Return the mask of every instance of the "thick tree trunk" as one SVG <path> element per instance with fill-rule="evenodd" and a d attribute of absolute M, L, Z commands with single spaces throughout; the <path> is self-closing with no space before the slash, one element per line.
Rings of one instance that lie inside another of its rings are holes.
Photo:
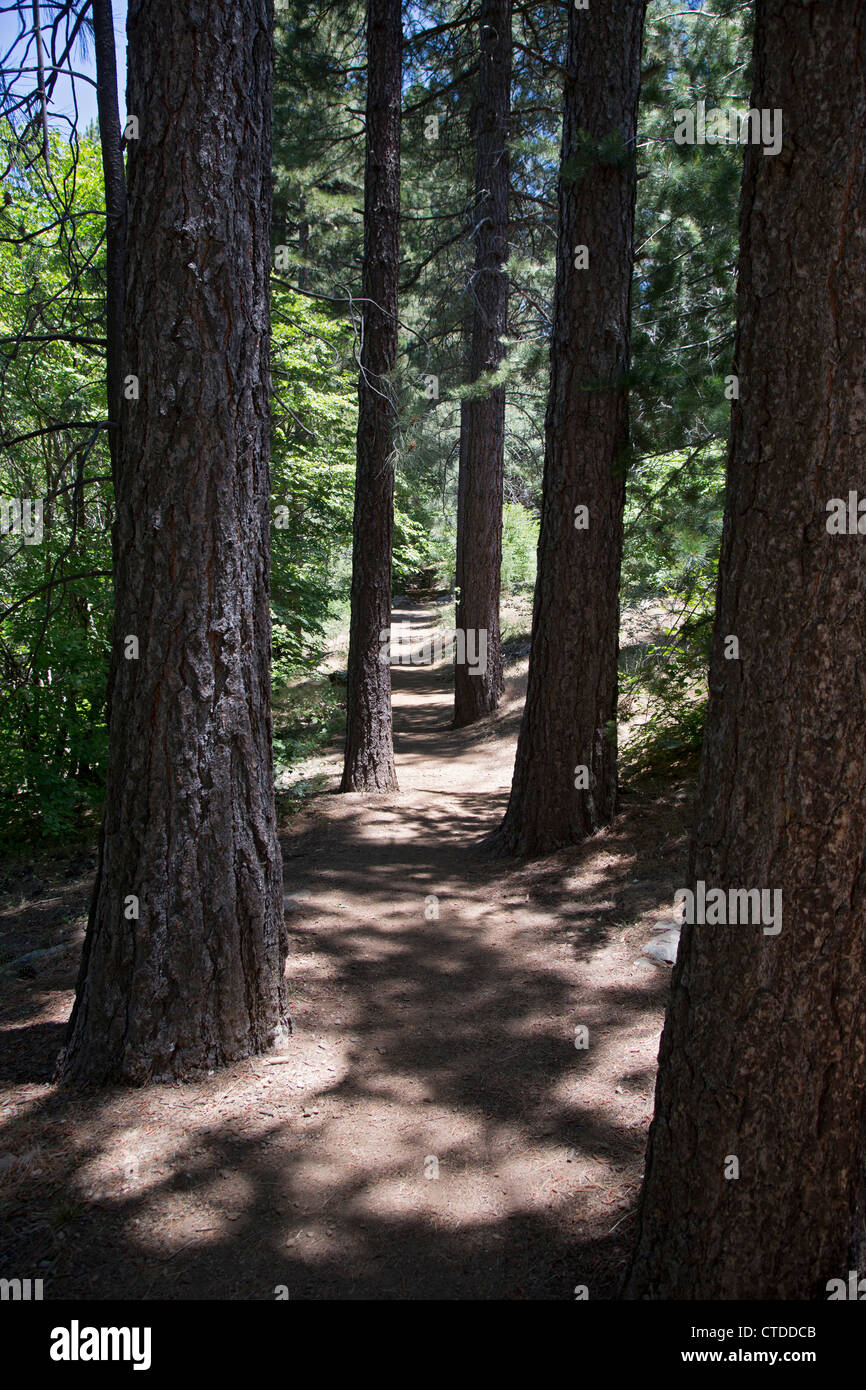
<path fill-rule="evenodd" d="M 363 291 L 363 337 L 360 360 L 350 637 L 347 702 L 347 735 L 341 791 L 385 792 L 397 788 L 393 753 L 390 666 L 380 659 L 381 633 L 390 627 L 396 414 L 391 376 L 397 357 L 400 196 L 400 150 L 402 39 L 400 0 L 367 0 L 367 91 Z"/>
<path fill-rule="evenodd" d="M 505 388 L 497 385 L 482 398 L 462 402 L 457 552 L 457 628 L 486 633 L 486 671 L 472 675 L 467 664 L 455 665 L 455 725 L 468 725 L 496 708 L 504 689 L 499 618 L 505 417 Z M 503 354 L 502 339 L 507 330 L 508 278 L 505 268 L 508 251 L 509 187 L 508 137 L 511 69 L 511 0 L 482 0 L 480 20 L 480 51 L 476 139 L 476 192 L 473 214 L 475 269 L 472 284 L 473 319 L 470 376 L 472 383 L 499 368 Z"/>
<path fill-rule="evenodd" d="M 119 424 L 122 409 L 124 296 L 125 291 L 126 183 L 118 104 L 115 41 L 111 0 L 93 0 L 92 11 L 97 82 L 97 98 L 106 205 L 106 377 L 109 426 L 108 433 L 112 472 L 116 483 L 119 442 Z"/>
<path fill-rule="evenodd" d="M 627 1285 L 627 1296 L 662 1299 L 827 1298 L 827 1282 L 859 1267 L 865 1148 L 866 1014 L 862 1000 L 866 964 L 866 753 L 863 742 L 866 546 L 864 536 L 828 534 L 826 503 L 861 487 L 866 451 L 866 240 L 862 230 L 866 193 L 866 3 L 854 0 L 791 5 L 783 0 L 757 0 L 753 107 L 784 113 L 784 146 L 775 158 L 752 146 L 746 152 L 742 203 L 737 362 L 741 398 L 734 406 L 708 718 L 690 877 L 709 886 L 781 890 L 781 932 L 769 936 L 757 925 L 696 925 L 683 930 L 663 1037 L 636 1256 Z M 726 637 L 739 640 L 739 659 L 725 658 Z"/>
<path fill-rule="evenodd" d="M 284 1036 L 289 1021 L 282 976 L 286 945 L 271 756 L 269 572 L 269 264 L 272 11 L 269 0 L 232 0 L 212 5 L 138 2 L 129 6 L 129 110 L 140 118 L 140 139 L 131 146 L 124 353 L 128 398 L 124 398 L 114 537 L 115 617 L 109 708 L 110 754 L 98 877 L 61 1075 L 77 1084 L 187 1077 L 269 1047 Z"/>
<path fill-rule="evenodd" d="M 611 821 L 616 805 L 616 726 L 619 590 L 628 426 L 626 380 L 629 363 L 629 330 L 635 191 L 634 156 L 644 5 L 630 0 L 613 0 L 608 4 L 570 13 L 559 200 L 560 215 L 541 522 L 528 687 L 509 806 L 493 845 L 506 853 L 538 855 L 577 841 Z"/>

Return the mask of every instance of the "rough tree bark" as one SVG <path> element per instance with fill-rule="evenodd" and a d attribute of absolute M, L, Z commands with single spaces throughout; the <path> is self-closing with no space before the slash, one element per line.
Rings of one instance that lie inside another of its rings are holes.
<path fill-rule="evenodd" d="M 122 349 L 125 284 L 126 182 L 118 104 L 114 28 L 111 0 L 93 0 L 92 6 L 98 111 L 106 206 L 106 377 L 109 426 L 108 433 L 112 471 L 116 484 L 123 378 Z"/>
<path fill-rule="evenodd" d="M 387 792 L 398 787 L 393 754 L 390 665 L 380 660 L 380 633 L 390 628 L 396 413 L 391 379 L 397 356 L 400 199 L 400 146 L 402 49 L 401 0 L 367 0 L 367 79 L 363 289 L 363 335 L 360 359 L 359 396 L 347 704 L 347 734 L 341 791 Z"/>
<path fill-rule="evenodd" d="M 858 1268 L 862 1235 L 866 1077 L 866 877 L 866 753 L 863 742 L 866 536 L 828 534 L 826 503 L 859 488 L 866 452 L 866 239 L 862 215 L 866 200 L 866 3 L 850 0 L 792 5 L 782 0 L 757 0 L 753 107 L 783 113 L 784 145 L 776 158 L 747 148 L 742 196 L 737 365 L 740 399 L 734 406 L 707 727 L 690 879 L 714 886 L 781 889 L 783 926 L 775 937 L 749 924 L 684 928 L 663 1037 L 636 1252 L 626 1296 L 657 1299 L 827 1298 L 827 1281 Z M 728 635 L 739 639 L 739 660 L 724 658 Z M 724 1177 L 729 1155 L 739 1162 L 739 1178 Z"/>
<path fill-rule="evenodd" d="M 289 1019 L 282 976 L 286 944 L 271 755 L 269 571 L 269 321 L 272 17 L 271 0 L 229 0 L 204 6 L 197 0 L 133 0 L 128 10 L 128 110 L 139 117 L 140 139 L 129 147 L 129 211 L 124 342 L 125 382 L 114 536 L 115 618 L 109 701 L 110 756 L 97 882 L 61 1075 L 76 1084 L 186 1077 L 267 1048 L 284 1037 Z"/>
<path fill-rule="evenodd" d="M 629 328 L 635 194 L 634 146 L 645 4 L 626 0 L 571 11 L 565 78 L 557 265 L 542 504 L 528 687 L 508 808 L 492 846 L 507 854 L 539 855 L 580 840 L 611 820 L 616 806 L 616 726 L 619 590 L 628 426 L 626 379 L 629 363 Z"/>
<path fill-rule="evenodd" d="M 456 581 L 459 592 L 455 623 L 460 630 L 486 631 L 487 661 L 485 673 L 472 675 L 466 663 L 455 665 L 455 726 L 467 725 L 496 709 L 504 689 L 499 618 L 505 417 L 505 388 L 497 385 L 482 398 L 462 402 L 459 495 L 457 526 Z M 502 339 L 507 330 L 508 278 L 505 268 L 508 253 L 509 181 L 508 141 L 511 69 L 511 0 L 482 0 L 480 19 L 480 50 L 476 126 L 476 178 L 473 224 L 475 267 L 472 285 L 473 318 L 470 369 L 470 382 L 497 370 L 503 358 Z"/>

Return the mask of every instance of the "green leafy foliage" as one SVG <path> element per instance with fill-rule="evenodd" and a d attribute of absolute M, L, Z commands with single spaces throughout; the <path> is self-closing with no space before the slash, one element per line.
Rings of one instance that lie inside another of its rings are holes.
<path fill-rule="evenodd" d="M 534 585 L 539 527 L 539 518 L 522 505 L 507 501 L 504 506 L 503 519 L 502 586 L 506 593 Z"/>
<path fill-rule="evenodd" d="M 706 703 L 706 678 L 723 510 L 724 462 L 729 425 L 735 308 L 739 188 L 743 156 L 741 147 L 675 145 L 676 109 L 694 109 L 698 100 L 724 108 L 747 108 L 749 90 L 750 6 L 722 0 L 702 12 L 702 6 L 655 0 L 648 9 L 639 133 L 639 167 L 633 320 L 632 461 L 629 475 L 622 588 L 623 609 L 655 600 L 667 615 L 662 631 L 623 677 L 623 708 L 643 707 L 642 723 L 631 731 L 620 762 L 626 774 L 693 760 L 700 746 Z"/>
<path fill-rule="evenodd" d="M 37 836 L 59 839 L 90 823 L 100 792 L 106 753 L 105 702 L 111 608 L 109 591 L 111 506 L 104 422 L 106 412 L 101 339 L 103 331 L 103 202 L 99 144 L 90 135 L 76 147 L 52 135 L 50 176 L 41 163 L 24 159 L 20 142 L 5 139 L 2 154 L 10 169 L 0 215 L 0 430 L 6 445 L 0 458 L 0 491 L 5 501 L 24 498 L 42 506 L 42 538 L 32 545 L 13 531 L 0 538 L 0 653 L 4 679 L 0 693 L 0 844 Z"/>
<path fill-rule="evenodd" d="M 0 139 L 6 175 L 0 221 L 0 499 L 37 498 L 44 506 L 42 543 L 0 537 L 0 844 L 38 835 L 59 839 L 91 827 L 101 793 L 106 757 L 105 701 L 111 624 L 111 492 L 104 422 L 104 208 L 98 135 L 51 136 L 49 172 L 40 159 L 36 139 L 20 129 Z M 722 510 L 735 304 L 740 148 L 677 146 L 674 110 L 695 105 L 748 106 L 749 7 L 733 0 L 701 4 L 653 0 L 648 8 L 638 149 L 623 151 L 616 138 L 586 143 L 563 174 L 578 178 L 591 163 L 635 160 L 639 177 L 633 300 L 632 434 L 621 606 L 655 606 L 658 630 L 623 662 L 623 706 L 635 711 L 623 762 L 628 772 L 692 756 L 699 745 Z M 363 205 L 364 7 L 360 2 L 277 0 L 273 248 L 281 248 L 273 275 L 272 598 L 277 763 L 284 774 L 340 729 L 340 692 L 306 688 L 350 593 Z M 400 358 L 392 385 L 399 405 L 393 571 L 397 591 L 432 569 L 441 588 L 453 585 L 460 402 L 465 396 L 471 306 L 477 7 L 432 0 L 405 11 Z M 510 309 L 505 358 L 497 376 L 507 392 L 502 592 L 528 598 L 535 576 L 556 243 L 562 61 L 567 6 L 515 7 L 511 135 Z"/>

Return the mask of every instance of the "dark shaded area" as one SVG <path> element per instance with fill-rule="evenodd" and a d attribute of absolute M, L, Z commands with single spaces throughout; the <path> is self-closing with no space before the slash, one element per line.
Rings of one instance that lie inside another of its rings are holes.
<path fill-rule="evenodd" d="M 293 1299 L 572 1299 L 575 1284 L 588 1284 L 593 1299 L 615 1297 L 627 1254 L 645 1141 L 644 1125 L 627 1126 L 592 1092 L 597 1070 L 613 1053 L 622 1091 L 645 1095 L 654 1075 L 628 1055 L 622 1040 L 642 1019 L 655 1028 L 669 976 L 661 970 L 575 998 L 565 967 L 592 960 L 637 916 L 669 898 L 682 876 L 689 801 L 684 789 L 655 802 L 632 790 L 603 839 L 605 869 L 599 874 L 599 838 L 532 866 L 489 861 L 478 848 L 505 800 L 483 792 L 425 796 L 423 804 L 355 796 L 322 800 L 283 833 L 291 954 L 316 957 L 291 999 L 298 1028 L 286 1066 L 233 1069 L 197 1086 L 71 1094 L 37 1086 L 16 1117 L 0 1114 L 0 1150 L 19 1164 L 15 1184 L 1 1171 L 4 1238 L 0 1274 L 44 1277 L 47 1298 L 159 1298 L 270 1299 L 283 1283 Z M 474 1183 L 491 1179 L 513 1127 L 518 1155 L 553 1144 L 564 1176 L 571 1161 L 605 1164 L 611 1180 L 600 1195 L 594 1182 L 563 1206 L 558 1169 L 545 1178 L 546 1204 L 461 1220 L 459 1206 Z M 74 953 L 67 954 L 44 981 L 5 983 L 1 1074 L 6 1083 L 49 1082 L 63 1030 L 60 1022 L 24 1021 L 66 998 L 74 980 Z M 447 757 L 478 757 L 478 740 L 503 734 L 493 723 L 472 731 L 448 730 L 447 696 L 425 705 L 423 695 L 443 690 L 443 670 L 411 666 L 395 672 L 395 685 L 418 696 L 400 714 L 396 746 L 402 785 L 409 787 L 432 733 Z M 179 1125 L 178 1109 L 189 1118 L 171 1155 L 126 1191 L 121 1177 L 100 1189 L 87 1171 L 124 1132 Z M 287 1088 L 324 1028 L 347 1042 L 347 1072 L 320 1087 L 314 1111 L 303 1110 Z M 423 1162 L 429 1147 L 428 1115 L 439 1106 L 454 1114 L 457 1134 L 439 1151 L 439 1191 L 456 1215 L 450 1224 L 424 1208 Z M 376 1135 L 381 1108 L 396 1085 L 415 1098 L 409 1117 L 355 1161 L 347 1152 L 339 1120 L 350 1105 L 359 1141 Z M 528 924 L 516 934 L 526 950 L 508 952 L 491 939 L 498 916 L 525 910 L 553 914 L 557 934 Z M 173 1193 L 180 1193 L 194 1234 L 154 1222 Z M 202 1123 L 204 1108 L 241 1093 L 246 1105 L 223 1118 Z M 589 1027 L 599 1047 L 577 1054 L 570 1037 L 576 1016 Z M 363 905 L 368 916 L 345 918 L 316 904 L 321 897 Z M 388 1211 L 376 1199 L 391 1183 L 411 1196 Z M 212 1209 L 220 1191 L 241 1180 L 216 1227 Z M 427 895 L 438 897 L 439 920 L 424 918 Z M 571 888 L 586 872 L 592 888 Z M 407 897 L 418 906 L 407 924 Z"/>

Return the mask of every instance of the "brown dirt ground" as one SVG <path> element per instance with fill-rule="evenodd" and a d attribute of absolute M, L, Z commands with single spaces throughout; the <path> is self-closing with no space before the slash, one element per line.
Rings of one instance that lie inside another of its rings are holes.
<path fill-rule="evenodd" d="M 584 1283 L 592 1299 L 614 1297 L 628 1249 L 641 1173 L 668 973 L 639 954 L 684 876 L 691 790 L 688 784 L 627 792 L 615 824 L 589 842 L 536 863 L 490 861 L 479 846 L 505 808 L 525 683 L 526 660 L 512 664 L 505 701 L 496 717 L 472 729 L 452 730 L 448 666 L 394 669 L 395 746 L 400 792 L 386 798 L 336 794 L 341 750 L 324 758 L 329 787 L 287 825 L 282 836 L 291 949 L 287 970 L 296 1028 L 283 1063 L 259 1057 L 192 1084 L 69 1096 L 50 1082 L 72 996 L 94 860 L 86 853 L 12 867 L 0 879 L 0 960 L 61 943 L 66 949 L 34 960 L 29 971 L 0 970 L 0 1277 L 44 1277 L 46 1298 L 168 1298 L 273 1299 L 276 1286 L 307 1299 L 567 1299 Z M 407 603 L 394 617 L 429 632 L 436 611 Z M 577 1026 L 589 1027 L 589 1049 L 573 1045 Z"/>

